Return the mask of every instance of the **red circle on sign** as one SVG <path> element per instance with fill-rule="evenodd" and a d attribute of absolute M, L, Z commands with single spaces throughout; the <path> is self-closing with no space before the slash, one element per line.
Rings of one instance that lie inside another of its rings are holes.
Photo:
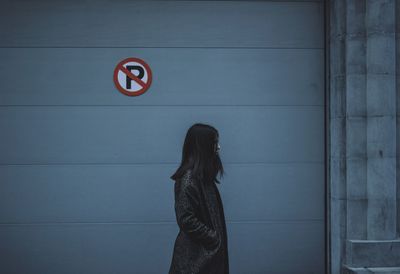
<path fill-rule="evenodd" d="M 120 92 L 126 95 L 131 96 L 137 96 L 142 94 L 145 93 L 150 86 L 152 81 L 152 73 L 150 68 L 148 64 L 141 59 L 132 57 L 131 58 L 127 58 L 118 63 L 115 69 L 114 68 L 114 73 L 113 77 L 115 85 Z M 147 74 L 147 82 L 144 82 L 139 78 L 134 75 L 127 69 L 123 66 L 129 62 L 134 62 L 138 63 L 144 67 Z M 130 91 L 126 88 L 122 87 L 118 80 L 118 75 L 119 71 L 123 72 L 125 74 L 133 81 L 134 81 L 142 87 L 140 90 L 136 91 Z"/>

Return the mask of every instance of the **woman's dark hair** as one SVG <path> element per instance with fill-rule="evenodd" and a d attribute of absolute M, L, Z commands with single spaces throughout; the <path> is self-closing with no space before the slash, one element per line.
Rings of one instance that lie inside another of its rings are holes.
<path fill-rule="evenodd" d="M 196 123 L 189 128 L 186 135 L 183 147 L 181 164 L 174 174 L 170 177 L 172 180 L 176 180 L 182 177 L 186 171 L 190 169 L 193 177 L 206 183 L 214 182 L 220 184 L 220 181 L 216 178 L 219 171 L 220 174 L 220 178 L 222 178 L 225 172 L 220 158 L 218 153 L 216 153 L 215 148 L 218 143 L 219 133 L 215 128 L 209 125 L 201 123 Z"/>

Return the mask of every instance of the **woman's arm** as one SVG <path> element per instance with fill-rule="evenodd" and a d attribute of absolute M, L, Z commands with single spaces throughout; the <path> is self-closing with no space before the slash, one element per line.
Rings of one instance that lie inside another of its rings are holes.
<path fill-rule="evenodd" d="M 176 180 L 174 189 L 175 195 L 175 207 L 176 219 L 179 226 L 188 236 L 197 241 L 211 248 L 216 247 L 219 243 L 219 238 L 215 230 L 209 227 L 197 218 L 195 212 L 199 205 L 199 194 L 196 188 L 192 185 L 188 176 L 184 176 L 181 180 Z"/>

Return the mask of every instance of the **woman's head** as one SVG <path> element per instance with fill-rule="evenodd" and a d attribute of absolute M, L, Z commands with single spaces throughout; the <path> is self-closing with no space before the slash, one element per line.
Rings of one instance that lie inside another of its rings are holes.
<path fill-rule="evenodd" d="M 177 170 L 171 177 L 171 179 L 175 180 L 181 177 L 188 169 L 192 169 L 192 175 L 197 178 L 204 181 L 209 182 L 215 181 L 220 184 L 216 177 L 219 171 L 222 178 L 224 171 L 223 166 L 219 154 L 219 133 L 215 128 L 209 125 L 200 123 L 196 123 L 189 128 L 184 141 L 182 153 L 182 158 L 180 166 Z"/>

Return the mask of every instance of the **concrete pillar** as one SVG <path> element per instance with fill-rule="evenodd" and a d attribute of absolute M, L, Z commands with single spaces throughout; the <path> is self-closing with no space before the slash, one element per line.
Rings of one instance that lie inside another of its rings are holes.
<path fill-rule="evenodd" d="M 395 45 L 395 0 L 368 0 L 366 11 L 367 45 L 367 82 L 366 86 L 367 104 L 367 165 L 368 219 L 367 239 L 377 240 L 396 239 L 397 212 L 396 199 L 396 71 L 395 66 L 396 62 Z"/>
<path fill-rule="evenodd" d="M 400 144 L 398 115 L 400 103 L 398 101 L 400 65 L 399 52 L 399 20 L 400 0 L 329 0 L 329 47 L 330 133 L 329 145 L 330 149 L 330 215 L 331 247 L 331 273 L 344 273 L 351 268 L 400 266 L 400 257 L 393 253 L 400 250 L 399 232 L 400 228 L 399 184 L 396 177 L 400 172 L 400 165 L 397 157 Z"/>
<path fill-rule="evenodd" d="M 396 34 L 396 77 L 396 120 L 396 171 L 397 193 L 397 200 L 396 198 L 397 206 L 397 237 L 400 238 L 400 158 L 399 160 L 400 154 L 400 121 L 399 117 L 400 113 L 400 81 L 399 77 L 400 71 L 400 0 L 396 0 L 396 12 L 395 16 Z"/>
<path fill-rule="evenodd" d="M 347 169 L 346 170 L 347 231 L 347 238 L 356 239 L 366 239 L 367 235 L 367 207 L 368 203 L 367 190 L 367 121 L 366 117 L 367 113 L 366 108 L 367 101 L 366 86 L 367 79 L 366 70 L 366 34 L 364 20 L 365 16 L 366 5 L 365 1 L 353 0 L 347 0 L 345 9 L 346 25 L 346 30 L 343 37 L 345 45 L 345 89 L 346 103 L 345 107 L 346 129 L 346 152 L 345 156 Z"/>

